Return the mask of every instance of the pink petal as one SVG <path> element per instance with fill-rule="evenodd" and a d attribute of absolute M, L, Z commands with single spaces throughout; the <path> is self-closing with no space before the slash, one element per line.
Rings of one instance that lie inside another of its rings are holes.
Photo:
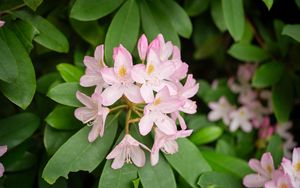
<path fill-rule="evenodd" d="M 130 152 L 130 158 L 131 158 L 133 163 L 137 166 L 139 167 L 143 167 L 145 165 L 146 159 L 144 151 L 139 147 L 138 146 L 136 147 L 131 147 Z"/>
<path fill-rule="evenodd" d="M 164 61 L 168 60 L 168 59 L 171 55 L 173 51 L 173 45 L 170 41 L 164 44 L 166 45 L 163 45 L 163 49 L 161 49 L 163 53 L 160 54 L 160 57 L 162 61 Z"/>
<path fill-rule="evenodd" d="M 101 119 L 97 118 L 93 123 L 92 129 L 90 131 L 88 137 L 89 142 L 92 142 L 96 140 L 96 139 L 100 134 L 100 133 L 104 131 L 103 121 Z"/>
<path fill-rule="evenodd" d="M 123 147 L 122 140 L 118 145 L 114 147 L 112 151 L 107 155 L 106 159 L 111 159 L 115 158 L 120 155 L 121 155 L 123 150 Z"/>
<path fill-rule="evenodd" d="M 179 110 L 180 106 L 182 105 L 184 101 L 177 99 L 169 99 L 171 100 L 160 102 L 162 103 L 158 105 L 159 111 L 163 113 L 171 113 Z"/>
<path fill-rule="evenodd" d="M 5 144 L 4 146 L 0 146 L 0 157 L 4 155 L 4 153 L 6 153 L 8 149 L 8 148 Z"/>
<path fill-rule="evenodd" d="M 267 172 L 268 172 L 269 176 L 271 176 L 271 175 L 274 171 L 274 164 L 272 156 L 270 152 L 266 152 L 268 153 L 264 153 L 261 158 L 261 165 L 263 169 Z"/>
<path fill-rule="evenodd" d="M 245 122 L 241 124 L 241 127 L 244 132 L 250 132 L 252 130 L 252 126 L 250 122 L 249 121 L 245 121 Z"/>
<path fill-rule="evenodd" d="M 174 140 L 170 140 L 166 142 L 165 141 L 163 148 L 165 150 L 162 150 L 166 152 L 165 153 L 169 154 L 173 154 L 177 152 L 178 150 L 178 145 L 176 141 Z"/>
<path fill-rule="evenodd" d="M 143 61 L 144 61 L 147 53 L 148 47 L 148 42 L 146 36 L 143 34 L 140 38 L 138 42 L 138 46 L 137 46 L 140 59 Z"/>
<path fill-rule="evenodd" d="M 104 65 L 104 46 L 103 44 L 98 46 L 97 46 L 94 53 L 95 59 L 99 61 L 100 65 L 102 65 L 100 64 Z"/>
<path fill-rule="evenodd" d="M 249 167 L 256 172 L 262 175 L 267 176 L 269 175 L 265 172 L 265 171 L 261 166 L 261 164 L 259 160 L 255 159 L 250 159 L 248 163 Z"/>
<path fill-rule="evenodd" d="M 76 97 L 81 103 L 90 108 L 93 108 L 94 107 L 94 103 L 90 97 L 79 91 L 76 92 Z"/>
<path fill-rule="evenodd" d="M 133 66 L 132 60 L 132 56 L 131 55 L 124 46 L 120 44 L 119 47 L 115 48 L 114 47 L 114 52 L 113 56 L 114 60 L 114 65 L 115 67 L 126 66 L 124 67 L 128 68 Z"/>
<path fill-rule="evenodd" d="M 97 67 L 97 62 L 94 57 L 86 56 L 85 56 L 83 61 L 85 66 L 87 67 L 87 69 L 95 71 L 98 69 L 100 70 L 100 67 Z"/>
<path fill-rule="evenodd" d="M 101 97 L 102 95 L 103 102 L 102 102 L 104 106 L 109 106 L 113 104 L 119 99 L 121 98 L 124 92 L 124 89 L 122 85 L 113 85 L 108 87 L 102 92 Z"/>
<path fill-rule="evenodd" d="M 157 76 L 161 79 L 168 79 L 175 71 L 176 70 L 175 67 L 174 63 L 171 61 L 168 61 L 161 63 L 159 67 L 159 76 Z"/>
<path fill-rule="evenodd" d="M 180 65 L 175 71 L 172 75 L 172 77 L 171 75 L 172 79 L 182 80 L 183 79 L 186 77 L 188 70 L 188 66 L 189 68 L 188 64 L 180 62 Z"/>
<path fill-rule="evenodd" d="M 80 78 L 80 85 L 85 87 L 89 87 L 102 84 L 103 83 L 103 79 L 102 79 L 101 75 L 95 76 L 97 75 L 86 75 L 88 74 L 84 75 Z"/>
<path fill-rule="evenodd" d="M 157 118 L 155 118 L 155 123 L 159 130 L 168 135 L 171 135 L 176 133 L 177 129 L 176 130 L 176 125 L 174 121 L 174 120 L 169 117 L 165 115 L 161 114 L 160 116 L 159 114 Z"/>
<path fill-rule="evenodd" d="M 178 131 L 176 134 L 176 137 L 179 138 L 184 138 L 190 136 L 192 134 L 193 130 L 180 130 L 182 131 Z"/>
<path fill-rule="evenodd" d="M 179 59 L 180 60 L 181 59 L 181 55 L 180 50 L 177 46 L 173 46 L 172 60 L 173 59 Z"/>
<path fill-rule="evenodd" d="M 148 68 L 150 65 L 154 66 L 154 72 L 158 71 L 156 69 L 161 63 L 161 62 L 157 54 L 151 49 L 150 49 L 147 56 L 147 63 L 146 70 L 148 70 Z"/>
<path fill-rule="evenodd" d="M 159 150 L 155 151 L 157 152 L 151 152 L 151 157 L 150 155 L 151 159 L 150 157 L 151 161 L 151 165 L 154 166 L 158 163 L 159 159 Z"/>
<path fill-rule="evenodd" d="M 129 84 L 131 85 L 127 85 L 124 92 L 125 95 L 131 102 L 136 103 L 142 103 L 144 101 L 142 97 L 140 92 L 140 88 L 137 86 L 133 84 Z"/>
<path fill-rule="evenodd" d="M 0 177 L 2 177 L 4 173 L 4 169 L 5 170 L 3 165 L 2 164 L 1 162 L 0 165 Z M 0 25 L 0 27 L 1 27 L 1 26 Z"/>
<path fill-rule="evenodd" d="M 142 97 L 146 103 L 150 103 L 150 102 L 154 101 L 154 97 L 153 90 L 151 87 L 146 84 L 143 84 L 140 89 L 140 92 Z"/>
<path fill-rule="evenodd" d="M 191 100 L 187 99 L 185 102 L 179 109 L 181 111 L 188 114 L 193 114 L 197 112 L 197 106 L 196 102 Z"/>
<path fill-rule="evenodd" d="M 293 160 L 292 164 L 295 165 L 296 165 L 300 164 L 300 148 L 294 148 L 293 151 L 293 155 L 292 160 Z"/>
<path fill-rule="evenodd" d="M 113 68 L 109 68 L 105 67 L 101 70 L 101 74 L 104 81 L 108 84 L 112 85 L 116 83 L 119 83 L 119 81 L 115 73 Z"/>
<path fill-rule="evenodd" d="M 0 20 L 0 28 L 4 26 L 5 22 L 6 21 Z M 0 175 L 0 177 L 1 177 L 1 176 Z"/>
<path fill-rule="evenodd" d="M 85 107 L 79 107 L 81 108 L 77 108 L 74 113 L 75 117 L 79 120 L 83 122 L 84 124 L 87 123 L 95 118 L 96 114 L 96 113 L 95 109 L 93 109 Z"/>
<path fill-rule="evenodd" d="M 173 119 L 175 120 L 178 119 L 180 125 L 182 130 L 188 129 L 187 128 L 187 126 L 184 119 L 183 118 L 180 114 L 179 112 L 175 112 L 171 114 Z M 174 115 L 174 119 L 173 117 Z"/>
<path fill-rule="evenodd" d="M 266 182 L 269 180 L 264 177 L 257 174 L 250 174 L 246 176 L 245 176 L 243 180 L 243 185 L 247 187 L 254 188 L 256 188 L 263 187 L 265 183 Z"/>
<path fill-rule="evenodd" d="M 153 120 L 151 116 L 152 115 L 144 115 L 141 119 L 139 123 L 139 130 L 141 134 L 142 135 L 144 136 L 148 134 L 151 130 L 153 126 Z"/>
<path fill-rule="evenodd" d="M 221 114 L 217 111 L 210 111 L 208 115 L 208 120 L 211 121 L 216 121 L 222 118 L 222 114 Z"/>
<path fill-rule="evenodd" d="M 145 83 L 145 65 L 143 64 L 136 64 L 138 65 L 134 65 L 131 71 L 131 76 L 134 81 L 138 83 L 142 83 L 141 84 Z"/>
<path fill-rule="evenodd" d="M 125 159 L 125 152 L 123 149 L 120 154 L 116 156 L 114 160 L 113 161 L 112 165 L 110 166 L 114 169 L 118 169 L 120 168 L 124 165 Z"/>
<path fill-rule="evenodd" d="M 229 127 L 230 125 L 230 131 L 233 132 L 237 130 L 239 128 L 240 122 L 235 119 L 230 123 Z"/>

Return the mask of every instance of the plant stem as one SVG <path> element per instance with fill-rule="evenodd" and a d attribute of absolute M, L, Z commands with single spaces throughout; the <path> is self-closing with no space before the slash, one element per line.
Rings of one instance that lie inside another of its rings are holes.
<path fill-rule="evenodd" d="M 132 112 L 133 111 L 140 117 L 144 116 L 138 111 L 134 108 L 132 108 Z"/>
<path fill-rule="evenodd" d="M 110 109 L 110 112 L 116 111 L 123 108 L 128 108 L 128 105 L 120 105 L 118 106 L 117 106 L 113 108 Z"/>
<path fill-rule="evenodd" d="M 129 132 L 129 126 L 131 114 L 131 109 L 129 109 L 126 116 L 125 129 L 125 133 L 128 134 Z"/>
<path fill-rule="evenodd" d="M 139 122 L 141 118 L 134 118 L 136 119 L 131 119 L 129 120 L 129 124 L 132 123 L 134 123 Z"/>
<path fill-rule="evenodd" d="M 11 8 L 12 9 L 5 10 L 1 12 L 0 11 L 0 15 L 4 14 L 8 14 L 12 11 L 25 7 L 27 5 L 24 3 L 22 4 L 21 4 Z"/>

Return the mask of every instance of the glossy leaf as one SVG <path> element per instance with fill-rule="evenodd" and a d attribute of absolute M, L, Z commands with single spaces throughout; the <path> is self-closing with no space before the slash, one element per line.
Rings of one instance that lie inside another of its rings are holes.
<path fill-rule="evenodd" d="M 19 72 L 17 78 L 11 83 L 0 83 L 0 89 L 5 96 L 11 101 L 15 104 L 23 109 L 25 109 L 28 107 L 32 100 L 35 92 L 36 86 L 35 74 L 33 66 L 30 58 L 27 52 L 22 44 L 14 33 L 8 28 L 5 27 L 0 29 L 0 36 L 6 43 L 11 51 L 12 51 L 17 63 L 18 71 Z"/>
<path fill-rule="evenodd" d="M 31 113 L 22 113 L 3 119 L 0 120 L 0 145 L 7 145 L 9 149 L 13 148 L 18 145 L 22 143 L 22 142 L 30 137 L 36 130 L 39 126 L 39 118 L 35 115 Z"/>
<path fill-rule="evenodd" d="M 18 69 L 16 59 L 13 54 L 12 48 L 11 50 L 4 40 L 1 39 L 1 36 L 0 38 L 0 80 L 11 83 L 12 82 L 17 78 L 18 74 Z"/>
<path fill-rule="evenodd" d="M 205 188 L 209 187 L 226 188 L 243 188 L 242 184 L 241 186 L 241 181 L 235 177 L 228 174 L 216 172 L 204 172 L 200 177 L 198 181 L 198 185 L 201 187 Z"/>
<path fill-rule="evenodd" d="M 268 9 L 269 11 L 271 9 L 273 4 L 273 0 L 262 0 Z"/>
<path fill-rule="evenodd" d="M 171 165 L 186 181 L 190 186 L 195 187 L 198 179 L 199 175 L 204 172 L 211 171 L 211 168 L 207 161 L 206 161 L 197 147 L 191 142 L 188 139 L 184 138 L 180 138 L 182 139 L 177 139 L 177 142 L 179 146 L 179 151 L 176 153 L 172 155 L 165 154 L 165 156 L 167 160 Z"/>
<path fill-rule="evenodd" d="M 189 1 L 185 1 L 184 6 L 184 8 L 188 15 L 192 17 L 198 15 L 206 10 L 209 4 L 210 0 L 187 0 Z"/>
<path fill-rule="evenodd" d="M 300 42 L 300 24 L 287 24 L 289 25 L 285 25 L 282 31 L 282 34 L 285 35 L 286 35 L 292 38 L 298 42 Z"/>
<path fill-rule="evenodd" d="M 272 87 L 272 102 L 273 108 L 277 121 L 284 123 L 288 121 L 291 110 L 292 110 L 294 93 L 294 88 L 290 76 L 286 75 L 281 77 L 280 81 Z"/>
<path fill-rule="evenodd" d="M 224 17 L 224 20 L 227 28 L 229 32 L 234 39 L 235 41 L 239 41 L 243 35 L 244 29 L 245 20 L 244 15 L 243 0 L 222 0 L 222 5 Z"/>
<path fill-rule="evenodd" d="M 60 73 L 54 72 L 50 73 L 49 73 L 42 76 L 37 80 L 37 92 L 39 92 L 45 94 L 47 93 L 50 86 L 55 82 L 61 80 L 61 78 L 59 74 Z"/>
<path fill-rule="evenodd" d="M 44 1 L 42 0 L 23 0 L 25 4 L 33 10 L 35 11 L 39 5 Z"/>
<path fill-rule="evenodd" d="M 218 28 L 219 30 L 223 32 L 227 30 L 226 25 L 224 20 L 224 16 L 222 7 L 221 0 L 214 0 L 212 1 L 211 2 L 211 7 L 210 12 L 212 17 L 215 24 Z"/>
<path fill-rule="evenodd" d="M 109 116 L 107 120 L 105 133 L 103 137 L 96 140 L 91 144 L 88 140 L 88 134 L 91 128 L 87 126 L 83 128 L 74 135 L 66 142 L 62 145 L 48 162 L 44 169 L 42 176 L 49 184 L 52 184 L 61 176 L 68 178 L 68 172 L 76 172 L 80 170 L 83 170 L 91 172 L 98 166 L 105 157 L 109 150 L 113 142 L 116 132 L 118 126 L 117 121 L 117 116 Z"/>
<path fill-rule="evenodd" d="M 76 0 L 71 10 L 70 17 L 79 20 L 83 21 L 87 21 L 96 20 L 103 17 L 112 12 L 116 9 L 122 4 L 124 0 L 112 0 L 114 1 L 108 0 Z"/>
<path fill-rule="evenodd" d="M 221 172 L 233 175 L 241 179 L 246 175 L 250 173 L 251 173 L 251 171 L 246 161 L 244 161 L 241 159 L 218 153 L 211 151 L 202 151 L 202 153 L 204 157 L 211 166 L 212 167 L 214 171 Z"/>
<path fill-rule="evenodd" d="M 65 53 L 69 51 L 69 44 L 67 39 L 58 29 L 45 19 L 42 17 L 26 11 L 21 10 L 21 11 L 14 12 L 15 15 L 21 19 L 26 21 L 34 26 L 39 32 L 39 33 L 34 39 L 34 41 L 47 48 L 58 52 L 63 52 Z"/>
<path fill-rule="evenodd" d="M 283 63 L 277 62 L 272 62 L 264 64 L 257 69 L 252 80 L 252 84 L 254 87 L 261 88 L 271 86 L 278 82 L 280 79 L 284 71 L 284 67 Z"/>
<path fill-rule="evenodd" d="M 283 146 L 282 139 L 279 135 L 275 134 L 274 134 L 269 141 L 268 145 L 266 149 L 266 151 L 270 152 L 272 155 L 274 162 L 275 167 L 278 167 L 280 165 L 283 155 Z"/>
<path fill-rule="evenodd" d="M 62 78 L 67 82 L 79 82 L 80 78 L 83 74 L 83 70 L 71 64 L 66 63 L 62 63 L 58 65 L 57 64 L 57 69 L 59 72 Z"/>
<path fill-rule="evenodd" d="M 17 157 L 14 162 L 9 164 L 9 165 L 4 162 L 5 167 L 5 171 L 8 172 L 12 172 L 25 170 L 33 166 L 37 161 L 37 157 L 33 154 L 27 151 L 26 151 Z"/>
<path fill-rule="evenodd" d="M 106 62 L 108 65 L 112 65 L 112 62 L 113 48 L 118 47 L 121 43 L 129 52 L 133 51 L 137 41 L 139 32 L 140 22 L 139 10 L 135 0 L 128 0 L 120 9 L 114 17 L 108 29 L 105 40 L 105 54 Z"/>
<path fill-rule="evenodd" d="M 82 123 L 80 123 L 80 121 L 75 118 L 74 113 L 74 108 L 66 106 L 57 106 L 46 118 L 45 120 L 51 127 L 62 130 L 67 130 L 78 129 L 82 127 Z"/>
<path fill-rule="evenodd" d="M 61 104 L 67 105 L 68 106 L 77 107 L 81 106 L 81 103 L 77 100 L 76 96 L 76 92 L 81 89 L 78 83 L 70 82 L 69 83 L 65 83 L 59 84 L 50 89 L 46 96 L 50 97 L 53 100 Z"/>
<path fill-rule="evenodd" d="M 195 132 L 191 135 L 190 139 L 194 144 L 199 145 L 204 144 L 215 141 L 218 138 L 222 135 L 223 130 L 218 126 L 207 126 Z"/>
<path fill-rule="evenodd" d="M 232 45 L 228 51 L 229 54 L 235 58 L 242 61 L 256 62 L 260 62 L 269 58 L 269 56 L 266 51 L 265 52 L 262 48 L 249 44 L 240 43 L 236 43 Z"/>

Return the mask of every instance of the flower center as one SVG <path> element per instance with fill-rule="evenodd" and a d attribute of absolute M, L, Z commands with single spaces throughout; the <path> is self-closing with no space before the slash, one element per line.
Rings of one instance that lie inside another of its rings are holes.
<path fill-rule="evenodd" d="M 122 79 L 126 74 L 127 72 L 125 67 L 123 66 L 122 65 L 119 69 L 118 74 Z"/>
<path fill-rule="evenodd" d="M 280 185 L 279 188 L 288 188 L 288 185 L 285 183 L 284 183 Z"/>
<path fill-rule="evenodd" d="M 159 97 L 158 99 L 154 100 L 153 105 L 156 106 L 161 103 L 161 101 Z"/>
<path fill-rule="evenodd" d="M 149 75 L 153 73 L 155 68 L 154 67 L 152 64 L 150 64 L 147 69 L 147 74 Z"/>
<path fill-rule="evenodd" d="M 300 170 L 300 162 L 297 162 L 294 166 L 295 169 L 298 173 Z"/>
<path fill-rule="evenodd" d="M 271 165 L 267 165 L 267 170 L 269 173 L 270 175 L 273 171 L 273 169 Z"/>

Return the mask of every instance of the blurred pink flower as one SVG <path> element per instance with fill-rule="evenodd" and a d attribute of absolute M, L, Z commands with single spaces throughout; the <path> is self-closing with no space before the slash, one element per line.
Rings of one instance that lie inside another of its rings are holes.
<path fill-rule="evenodd" d="M 298 144 L 294 141 L 294 137 L 289 131 L 292 127 L 292 122 L 285 122 L 287 123 L 279 124 L 276 127 L 276 132 L 284 141 L 283 146 L 284 156 L 288 158 L 290 158 L 292 157 L 292 153 L 291 150 Z"/>
<path fill-rule="evenodd" d="M 212 121 L 216 121 L 222 119 L 225 124 L 228 125 L 229 125 L 230 121 L 230 117 L 229 116 L 231 112 L 235 109 L 234 106 L 233 106 L 227 101 L 226 97 L 222 96 L 219 100 L 218 102 L 210 102 L 208 105 L 211 110 L 208 115 L 208 120 Z"/>
<path fill-rule="evenodd" d="M 0 20 L 0 28 L 4 26 L 5 22 L 6 21 Z"/>
<path fill-rule="evenodd" d="M 120 168 L 126 163 L 124 162 L 129 163 L 133 162 L 136 166 L 141 167 L 145 165 L 146 160 L 144 151 L 140 148 L 140 146 L 149 151 L 151 150 L 146 146 L 139 142 L 130 135 L 126 134 L 125 136 L 119 144 L 110 152 L 106 158 L 107 159 L 114 159 L 112 165 L 110 166 L 114 169 L 118 169 Z"/>
<path fill-rule="evenodd" d="M 282 159 L 281 167 L 282 166 L 285 173 L 286 174 L 290 177 L 292 185 L 295 187 L 300 187 L 300 148 L 294 148 L 293 153 L 292 161 L 289 160 L 285 158 Z"/>
<path fill-rule="evenodd" d="M 294 188 L 296 187 L 292 186 L 291 181 L 289 177 L 290 176 L 285 175 L 281 175 L 283 176 L 280 176 L 272 181 L 266 183 L 264 187 L 265 188 Z"/>
<path fill-rule="evenodd" d="M 177 138 L 181 138 L 190 136 L 192 132 L 192 130 L 184 130 L 178 131 L 175 133 L 171 135 L 169 135 L 165 134 L 158 129 L 156 127 L 155 132 L 155 139 L 151 152 L 151 163 L 153 166 L 157 164 L 159 159 L 159 150 L 162 150 L 164 153 L 169 154 L 173 154 L 177 152 L 178 150 L 178 145 L 176 141 Z"/>
<path fill-rule="evenodd" d="M 256 69 L 256 65 L 254 64 L 243 64 L 238 67 L 237 75 L 239 82 L 244 83 L 249 82 L 252 78 Z"/>
<path fill-rule="evenodd" d="M 81 121 L 85 124 L 88 123 L 88 125 L 93 127 L 89 133 L 88 138 L 89 142 L 93 142 L 98 136 L 103 136 L 104 132 L 104 127 L 106 118 L 109 112 L 109 109 L 105 107 L 102 107 L 102 99 L 99 91 L 96 90 L 92 96 L 92 97 L 87 96 L 81 92 L 77 91 L 76 96 L 79 101 L 86 106 L 75 109 L 75 117 Z"/>
<path fill-rule="evenodd" d="M 133 103 L 139 103 L 144 102 L 140 94 L 140 89 L 134 82 L 131 77 L 131 72 L 133 65 L 131 54 L 121 45 L 117 48 L 114 48 L 114 55 L 113 53 L 114 61 L 114 68 L 110 68 L 106 67 L 101 70 L 102 76 L 105 82 L 110 85 L 102 92 L 103 105 L 108 106 L 112 105 L 114 103 L 124 95 Z"/>
<path fill-rule="evenodd" d="M 253 116 L 251 112 L 248 108 L 244 107 L 241 107 L 235 111 L 231 112 L 230 114 L 231 122 L 229 126 L 230 127 L 230 131 L 235 132 L 240 126 L 242 130 L 246 132 L 250 132 L 252 129 L 252 125 L 250 121 Z"/>
<path fill-rule="evenodd" d="M 0 157 L 4 155 L 7 151 L 7 149 L 8 149 L 6 145 L 2 146 L 0 146 Z M 0 165 L 0 177 L 2 177 L 5 169 L 4 168 L 3 164 L 1 162 Z"/>
<path fill-rule="evenodd" d="M 265 116 L 262 123 L 259 127 L 259 138 L 263 139 L 267 139 L 271 137 L 274 132 L 274 128 L 275 127 L 271 126 L 270 122 L 270 118 L 267 116 Z"/>

